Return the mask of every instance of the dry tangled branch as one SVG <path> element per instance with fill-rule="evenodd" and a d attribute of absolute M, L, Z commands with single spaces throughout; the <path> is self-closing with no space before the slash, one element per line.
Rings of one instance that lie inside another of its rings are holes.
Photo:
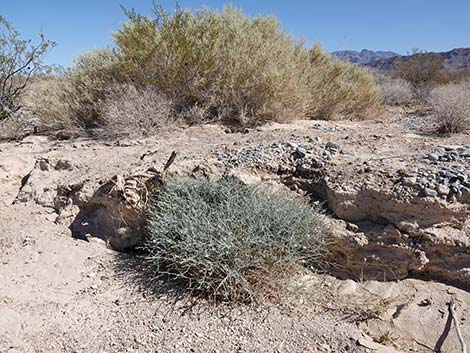
<path fill-rule="evenodd" d="M 453 299 L 449 304 L 449 310 L 453 320 L 458 338 L 461 345 L 461 352 L 463 353 L 467 353 L 467 349 L 466 344 L 461 331 L 460 324 L 455 312 L 455 303 Z"/>

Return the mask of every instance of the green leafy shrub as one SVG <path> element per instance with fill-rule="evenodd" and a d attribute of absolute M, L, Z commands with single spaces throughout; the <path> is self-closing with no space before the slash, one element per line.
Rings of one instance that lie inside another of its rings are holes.
<path fill-rule="evenodd" d="M 49 49 L 55 46 L 54 42 L 45 39 L 44 35 L 40 34 L 40 41 L 35 44 L 30 40 L 21 39 L 20 33 L 4 18 L 0 15 L 0 123 L 11 118 L 16 118 L 21 111 L 21 99 L 32 78 L 42 73 L 47 70 L 47 66 L 42 62 Z"/>
<path fill-rule="evenodd" d="M 188 290 L 200 292 L 216 300 L 250 302 L 279 293 L 292 275 L 321 260 L 329 233 L 317 210 L 298 200 L 244 184 L 234 177 L 225 177 L 217 181 L 186 178 L 170 179 L 166 189 L 159 194 L 155 203 L 148 213 L 148 238 L 143 248 L 147 251 L 146 262 L 154 278 L 168 277 L 172 279 L 182 281 Z"/>

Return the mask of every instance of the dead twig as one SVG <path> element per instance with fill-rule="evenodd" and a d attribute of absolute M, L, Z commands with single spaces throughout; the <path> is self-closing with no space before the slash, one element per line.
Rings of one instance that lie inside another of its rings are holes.
<path fill-rule="evenodd" d="M 170 156 L 163 169 L 162 176 L 162 181 L 164 185 L 166 182 L 166 173 L 169 168 L 173 163 L 177 156 L 177 153 L 174 151 L 173 151 Z"/>
<path fill-rule="evenodd" d="M 412 156 L 412 154 L 403 154 L 401 155 L 387 156 L 383 157 L 373 158 L 369 159 L 372 161 L 380 160 L 391 159 L 398 159 Z"/>
<path fill-rule="evenodd" d="M 459 321 L 455 313 L 455 303 L 453 299 L 449 304 L 449 310 L 453 320 L 456 330 L 459 341 L 461 345 L 461 349 L 462 353 L 467 353 L 467 349 L 465 341 L 462 335 L 462 334 Z"/>

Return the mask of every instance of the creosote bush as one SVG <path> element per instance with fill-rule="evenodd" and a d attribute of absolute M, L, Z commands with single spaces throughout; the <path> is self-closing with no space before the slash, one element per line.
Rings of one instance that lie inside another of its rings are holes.
<path fill-rule="evenodd" d="M 84 129 L 98 127 L 104 125 L 103 114 L 103 109 L 108 92 L 115 86 L 125 82 L 119 55 L 115 50 L 108 48 L 93 51 L 81 56 L 77 59 L 74 66 L 65 76 L 62 83 L 63 91 L 63 99 L 69 108 L 71 115 L 70 119 L 78 126 Z"/>
<path fill-rule="evenodd" d="M 71 109 L 71 105 L 66 103 L 65 98 L 65 93 L 68 88 L 68 82 L 60 77 L 47 77 L 34 80 L 26 91 L 22 99 L 24 112 L 32 124 L 45 131 L 66 129 L 67 130 L 73 129 L 78 124 L 72 119 L 73 115 Z"/>
<path fill-rule="evenodd" d="M 27 135 L 27 131 L 28 125 L 21 117 L 12 117 L 0 123 L 0 142 L 6 141 L 10 141 L 19 140 L 23 138 Z"/>
<path fill-rule="evenodd" d="M 21 99 L 32 78 L 47 71 L 48 67 L 44 65 L 43 60 L 48 50 L 55 46 L 54 42 L 47 40 L 41 33 L 39 42 L 34 44 L 31 40 L 22 39 L 20 33 L 4 18 L 0 14 L 0 122 L 13 118 L 17 118 L 21 113 Z"/>
<path fill-rule="evenodd" d="M 315 118 L 326 119 L 359 116 L 375 108 L 379 102 L 379 96 L 372 77 L 367 70 L 334 59 L 317 46 L 309 48 L 281 30 L 279 22 L 272 16 L 249 17 L 232 7 L 227 7 L 221 12 L 204 9 L 193 12 L 183 10 L 177 7 L 172 14 L 155 5 L 153 17 L 142 16 L 132 11 L 125 11 L 130 19 L 114 34 L 115 48 L 97 50 L 79 58 L 71 69 L 57 81 L 57 90 L 50 98 L 60 98 L 60 104 L 44 104 L 36 115 L 47 116 L 40 111 L 50 105 L 55 118 L 57 106 L 64 105 L 64 126 L 71 122 L 79 128 L 112 127 L 109 111 L 113 92 L 122 85 L 131 85 L 136 92 L 153 92 L 158 96 L 156 100 L 169 102 L 176 119 L 183 120 L 191 124 L 212 121 L 250 126 L 273 120 L 280 121 Z M 126 110 L 142 111 L 142 103 L 139 99 L 133 109 L 127 103 Z M 155 107 L 158 116 L 162 108 L 155 102 L 151 102 L 145 109 Z M 53 126 L 61 126 L 54 121 Z"/>
<path fill-rule="evenodd" d="M 329 118 L 340 114 L 349 115 L 362 113 L 377 104 L 378 96 L 372 77 L 367 71 L 347 63 L 336 61 L 317 46 L 309 49 L 281 30 L 276 18 L 269 16 L 248 17 L 234 7 L 226 7 L 221 13 L 204 9 L 192 13 L 176 8 L 173 14 L 169 14 L 160 7 L 154 7 L 154 18 L 146 17 L 128 11 L 129 21 L 114 35 L 115 41 L 121 55 L 126 75 L 141 86 L 153 86 L 163 93 L 173 98 L 182 111 L 196 104 L 204 108 L 207 120 L 220 120 L 250 125 L 270 120 L 289 120 L 305 118 Z"/>
<path fill-rule="evenodd" d="M 148 254 L 145 261 L 155 279 L 164 278 L 180 281 L 186 288 L 215 300 L 237 302 L 251 302 L 279 295 L 292 275 L 320 261 L 329 238 L 327 228 L 317 210 L 299 200 L 270 192 L 264 189 L 245 185 L 235 177 L 224 177 L 217 181 L 202 179 L 180 178 L 170 179 L 166 189 L 160 193 L 148 213 L 148 235 L 144 248 Z"/>
<path fill-rule="evenodd" d="M 432 107 L 440 132 L 447 133 L 456 133 L 461 132 L 470 127 L 470 82 L 464 82 L 466 83 L 455 84 L 451 84 L 435 88 L 430 94 L 429 101 Z"/>
<path fill-rule="evenodd" d="M 103 111 L 110 92 L 112 92 L 125 81 L 122 75 L 120 62 L 115 50 L 108 48 L 96 50 L 81 56 L 76 60 L 74 66 L 63 74 L 36 79 L 26 93 L 23 103 L 29 115 L 43 128 L 49 130 L 80 128 L 85 129 L 103 127 L 105 123 Z"/>
<path fill-rule="evenodd" d="M 402 58 L 398 59 L 398 67 L 395 73 L 397 77 L 407 81 L 411 86 L 412 91 L 416 98 L 422 101 L 426 100 L 431 90 L 444 79 L 444 62 L 442 57 L 436 53 L 428 53 L 414 48 L 412 55 L 406 58 Z"/>

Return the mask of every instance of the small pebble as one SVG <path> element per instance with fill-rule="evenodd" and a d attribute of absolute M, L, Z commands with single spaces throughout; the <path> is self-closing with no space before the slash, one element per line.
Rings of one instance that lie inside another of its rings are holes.
<path fill-rule="evenodd" d="M 423 191 L 425 196 L 428 197 L 434 197 L 438 195 L 438 192 L 434 190 L 427 188 L 426 187 Z"/>
<path fill-rule="evenodd" d="M 449 189 L 446 185 L 440 184 L 439 184 L 437 188 L 437 192 L 441 195 L 445 196 L 449 194 L 450 190 Z"/>

